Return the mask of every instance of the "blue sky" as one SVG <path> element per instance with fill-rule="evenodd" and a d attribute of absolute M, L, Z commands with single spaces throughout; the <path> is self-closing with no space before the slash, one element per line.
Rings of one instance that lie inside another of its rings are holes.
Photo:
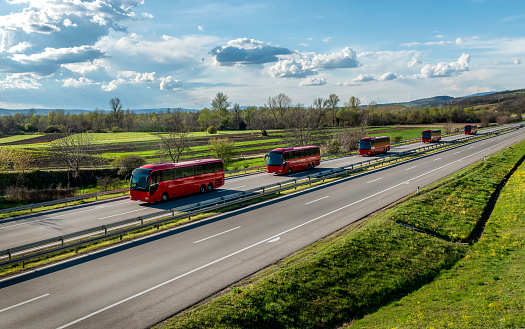
<path fill-rule="evenodd" d="M 461 96 L 484 92 L 525 88 L 525 2 L 521 0 L 392 1 L 356 0 L 334 1 L 249 1 L 89 0 L 0 0 L 0 108 L 16 109 L 25 108 L 108 109 L 110 98 L 119 97 L 125 108 L 136 109 L 166 107 L 200 109 L 208 107 L 218 91 L 226 94 L 231 102 L 246 106 L 263 106 L 269 98 L 285 92 L 295 104 L 311 105 L 316 97 L 326 98 L 334 93 L 340 97 L 342 106 L 352 96 L 360 97 L 362 104 L 398 102 L 440 95 Z"/>

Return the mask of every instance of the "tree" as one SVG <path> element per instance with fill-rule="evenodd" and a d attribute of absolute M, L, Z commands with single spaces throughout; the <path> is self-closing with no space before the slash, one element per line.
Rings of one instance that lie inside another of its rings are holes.
<path fill-rule="evenodd" d="M 321 127 L 323 119 L 327 116 L 326 115 L 330 109 L 326 100 L 322 100 L 324 99 L 320 97 L 315 99 L 314 98 L 313 107 L 314 108 L 316 113 L 315 118 L 315 123 L 317 127 Z"/>
<path fill-rule="evenodd" d="M 236 154 L 235 146 L 234 142 L 232 142 L 227 138 L 223 138 L 221 139 L 217 138 L 213 138 L 209 140 L 210 152 L 212 152 L 213 156 L 217 158 L 222 160 L 225 164 L 229 163 Z"/>
<path fill-rule="evenodd" d="M 51 147 L 56 155 L 58 160 L 66 166 L 68 171 L 68 182 L 70 178 L 70 171 L 73 170 L 73 176 L 75 179 L 78 175 L 80 168 L 89 164 L 92 162 L 92 154 L 96 154 L 97 150 L 93 135 L 92 133 L 86 132 L 75 134 L 73 132 L 69 132 L 66 136 L 51 143 Z"/>
<path fill-rule="evenodd" d="M 228 108 L 231 104 L 228 100 L 228 96 L 222 93 L 222 92 L 218 92 L 212 101 L 211 103 L 212 109 L 218 112 L 219 114 L 220 126 L 220 130 L 221 128 L 223 129 L 228 127 L 230 123 L 229 113 Z"/>
<path fill-rule="evenodd" d="M 112 121 L 113 124 L 120 126 L 123 114 L 123 109 L 122 111 L 123 106 L 120 100 L 117 96 L 116 98 L 112 98 L 110 101 L 110 105 L 112 112 L 111 112 L 113 120 Z"/>
<path fill-rule="evenodd" d="M 284 118 L 284 124 L 288 131 L 288 137 L 289 143 L 296 146 L 305 146 L 309 144 L 313 139 L 314 133 L 318 130 L 318 126 L 316 123 L 316 119 L 311 110 L 307 110 L 302 106 L 297 106 L 287 112 Z"/>
<path fill-rule="evenodd" d="M 188 132 L 182 132 L 178 133 L 159 134 L 158 136 L 160 139 L 160 150 L 161 156 L 169 156 L 172 162 L 178 162 L 181 156 L 190 148 L 191 140 Z"/>
<path fill-rule="evenodd" d="M 269 97 L 266 105 L 272 114 L 274 118 L 275 122 L 278 127 L 282 126 L 285 113 L 290 109 L 292 105 L 292 101 L 288 96 L 283 93 L 281 93 L 274 97 Z"/>
<path fill-rule="evenodd" d="M 331 110 L 332 116 L 332 126 L 335 127 L 336 127 L 336 113 L 338 108 L 338 104 L 340 101 L 339 97 L 335 94 L 330 94 L 328 99 L 326 101 L 326 106 Z"/>
<path fill-rule="evenodd" d="M 145 158 L 138 155 L 132 154 L 128 154 L 120 157 L 116 159 L 112 162 L 113 165 L 119 168 L 118 175 L 126 175 L 130 173 L 135 169 L 140 167 L 146 164 Z"/>
<path fill-rule="evenodd" d="M 267 130 L 271 128 L 272 126 L 273 121 L 268 110 L 264 108 L 259 108 L 261 109 L 256 110 L 251 113 L 250 128 L 251 129 L 256 129 L 260 130 L 262 135 L 264 136 L 268 136 Z"/>

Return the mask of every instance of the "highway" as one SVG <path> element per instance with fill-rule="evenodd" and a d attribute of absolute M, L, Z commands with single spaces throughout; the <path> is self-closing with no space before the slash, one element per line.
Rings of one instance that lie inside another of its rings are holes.
<path fill-rule="evenodd" d="M 156 323 L 309 244 L 332 233 L 405 196 L 415 192 L 418 186 L 423 187 L 514 143 L 525 139 L 525 129 L 520 129 L 509 133 L 440 152 L 390 167 L 368 172 L 201 221 L 193 223 L 91 254 L 24 274 L 0 282 L 0 328 L 145 328 Z"/>
<path fill-rule="evenodd" d="M 321 171 L 383 157 L 384 155 L 374 157 L 350 156 L 323 161 L 320 166 L 310 171 L 299 172 L 284 176 L 279 176 L 262 173 L 227 179 L 224 186 L 209 193 L 196 195 L 173 199 L 168 202 L 152 204 L 132 201 L 128 197 L 124 197 L 64 208 L 27 215 L 14 217 L 0 220 L 0 250 L 11 248 L 88 229 L 158 212 L 164 210 L 203 201 L 210 198 L 215 198 L 288 180 L 294 177 L 303 177 Z M 419 142 L 393 147 L 388 154 L 392 154 L 418 148 L 427 145 Z M 443 138 L 441 142 L 448 142 L 465 137 L 463 133 Z M 496 127 L 483 130 L 483 133 L 502 128 Z"/>

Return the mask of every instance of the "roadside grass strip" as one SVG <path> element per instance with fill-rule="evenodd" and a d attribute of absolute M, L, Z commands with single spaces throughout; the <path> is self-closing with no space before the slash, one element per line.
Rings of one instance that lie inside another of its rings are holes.
<path fill-rule="evenodd" d="M 523 164 L 515 178 L 514 190 L 504 192 L 510 196 L 500 200 L 481 240 L 473 246 L 459 242 L 472 234 L 479 222 L 483 222 L 483 211 L 501 184 L 525 155 L 525 142 L 521 142 L 459 172 L 452 178 L 446 178 L 402 200 L 383 211 L 317 242 L 220 292 L 195 306 L 159 324 L 156 328 L 327 328 L 344 325 L 359 328 L 393 328 L 420 327 L 437 328 L 508 327 L 525 326 L 524 308 L 525 304 L 524 258 L 525 254 L 522 238 L 525 231 L 520 220 L 524 219 L 524 183 Z M 397 224 L 400 219 L 433 231 L 443 236 L 429 234 Z M 473 182 L 482 193 L 469 192 Z M 444 209 L 444 202 L 435 200 L 448 198 L 451 205 Z M 448 226 L 441 231 L 435 220 Z M 448 213 L 442 218 L 435 218 L 439 213 Z M 484 320 L 494 324 L 485 327 Z M 463 196 L 458 191 L 469 191 Z"/>
<path fill-rule="evenodd" d="M 389 305 L 353 324 L 349 328 L 525 328 L 525 224 L 525 164 L 521 164 L 501 191 L 496 205 L 487 223 L 482 237 L 456 265 L 433 282 L 414 293 Z"/>

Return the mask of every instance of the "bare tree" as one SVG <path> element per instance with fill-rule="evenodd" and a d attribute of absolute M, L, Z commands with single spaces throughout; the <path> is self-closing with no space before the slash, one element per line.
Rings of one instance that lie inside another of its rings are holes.
<path fill-rule="evenodd" d="M 70 178 L 70 171 L 73 171 L 73 176 L 74 178 L 78 177 L 78 174 L 81 167 L 91 164 L 93 159 L 92 154 L 97 154 L 97 148 L 95 143 L 93 133 L 85 132 L 75 134 L 70 131 L 66 136 L 51 143 L 51 147 L 55 154 L 58 160 L 67 166 L 68 174 L 68 183 Z"/>
<path fill-rule="evenodd" d="M 336 125 L 336 113 L 338 108 L 338 104 L 340 101 L 339 97 L 335 94 L 330 94 L 328 99 L 326 101 L 326 105 L 330 110 L 332 114 L 332 126 L 335 127 Z"/>
<path fill-rule="evenodd" d="M 262 108 L 252 112 L 251 116 L 250 125 L 250 129 L 256 129 L 260 130 L 262 135 L 264 136 L 268 136 L 267 131 L 269 129 L 272 127 L 273 121 L 268 110 L 263 108 Z"/>
<path fill-rule="evenodd" d="M 168 156 L 172 162 L 178 162 L 180 158 L 185 152 L 189 150 L 192 142 L 189 136 L 189 132 L 182 132 L 178 133 L 159 134 L 158 136 L 160 140 L 160 146 L 159 150 L 161 157 Z"/>
<path fill-rule="evenodd" d="M 281 93 L 274 97 L 269 97 L 266 105 L 272 114 L 277 125 L 282 127 L 284 117 L 286 112 L 290 109 L 292 105 L 292 101 L 288 96 L 283 93 Z"/>
<path fill-rule="evenodd" d="M 284 118 L 284 124 L 288 131 L 288 136 L 287 138 L 292 145 L 299 146 L 303 146 L 307 145 L 312 142 L 314 134 L 318 131 L 318 126 L 316 122 L 315 116 L 313 115 L 313 111 L 305 109 L 303 106 L 298 106 L 293 108 L 287 112 Z"/>
<path fill-rule="evenodd" d="M 123 106 L 120 100 L 117 96 L 116 98 L 112 98 L 110 101 L 110 105 L 112 112 L 111 112 L 113 120 L 113 124 L 115 124 L 120 125 L 123 115 L 124 111 L 122 110 Z"/>
<path fill-rule="evenodd" d="M 317 127 L 321 127 L 323 119 L 324 119 L 330 110 L 330 109 L 326 100 L 322 100 L 324 99 L 320 97 L 315 99 L 314 98 L 313 106 L 312 106 L 315 111 L 315 123 Z"/>

